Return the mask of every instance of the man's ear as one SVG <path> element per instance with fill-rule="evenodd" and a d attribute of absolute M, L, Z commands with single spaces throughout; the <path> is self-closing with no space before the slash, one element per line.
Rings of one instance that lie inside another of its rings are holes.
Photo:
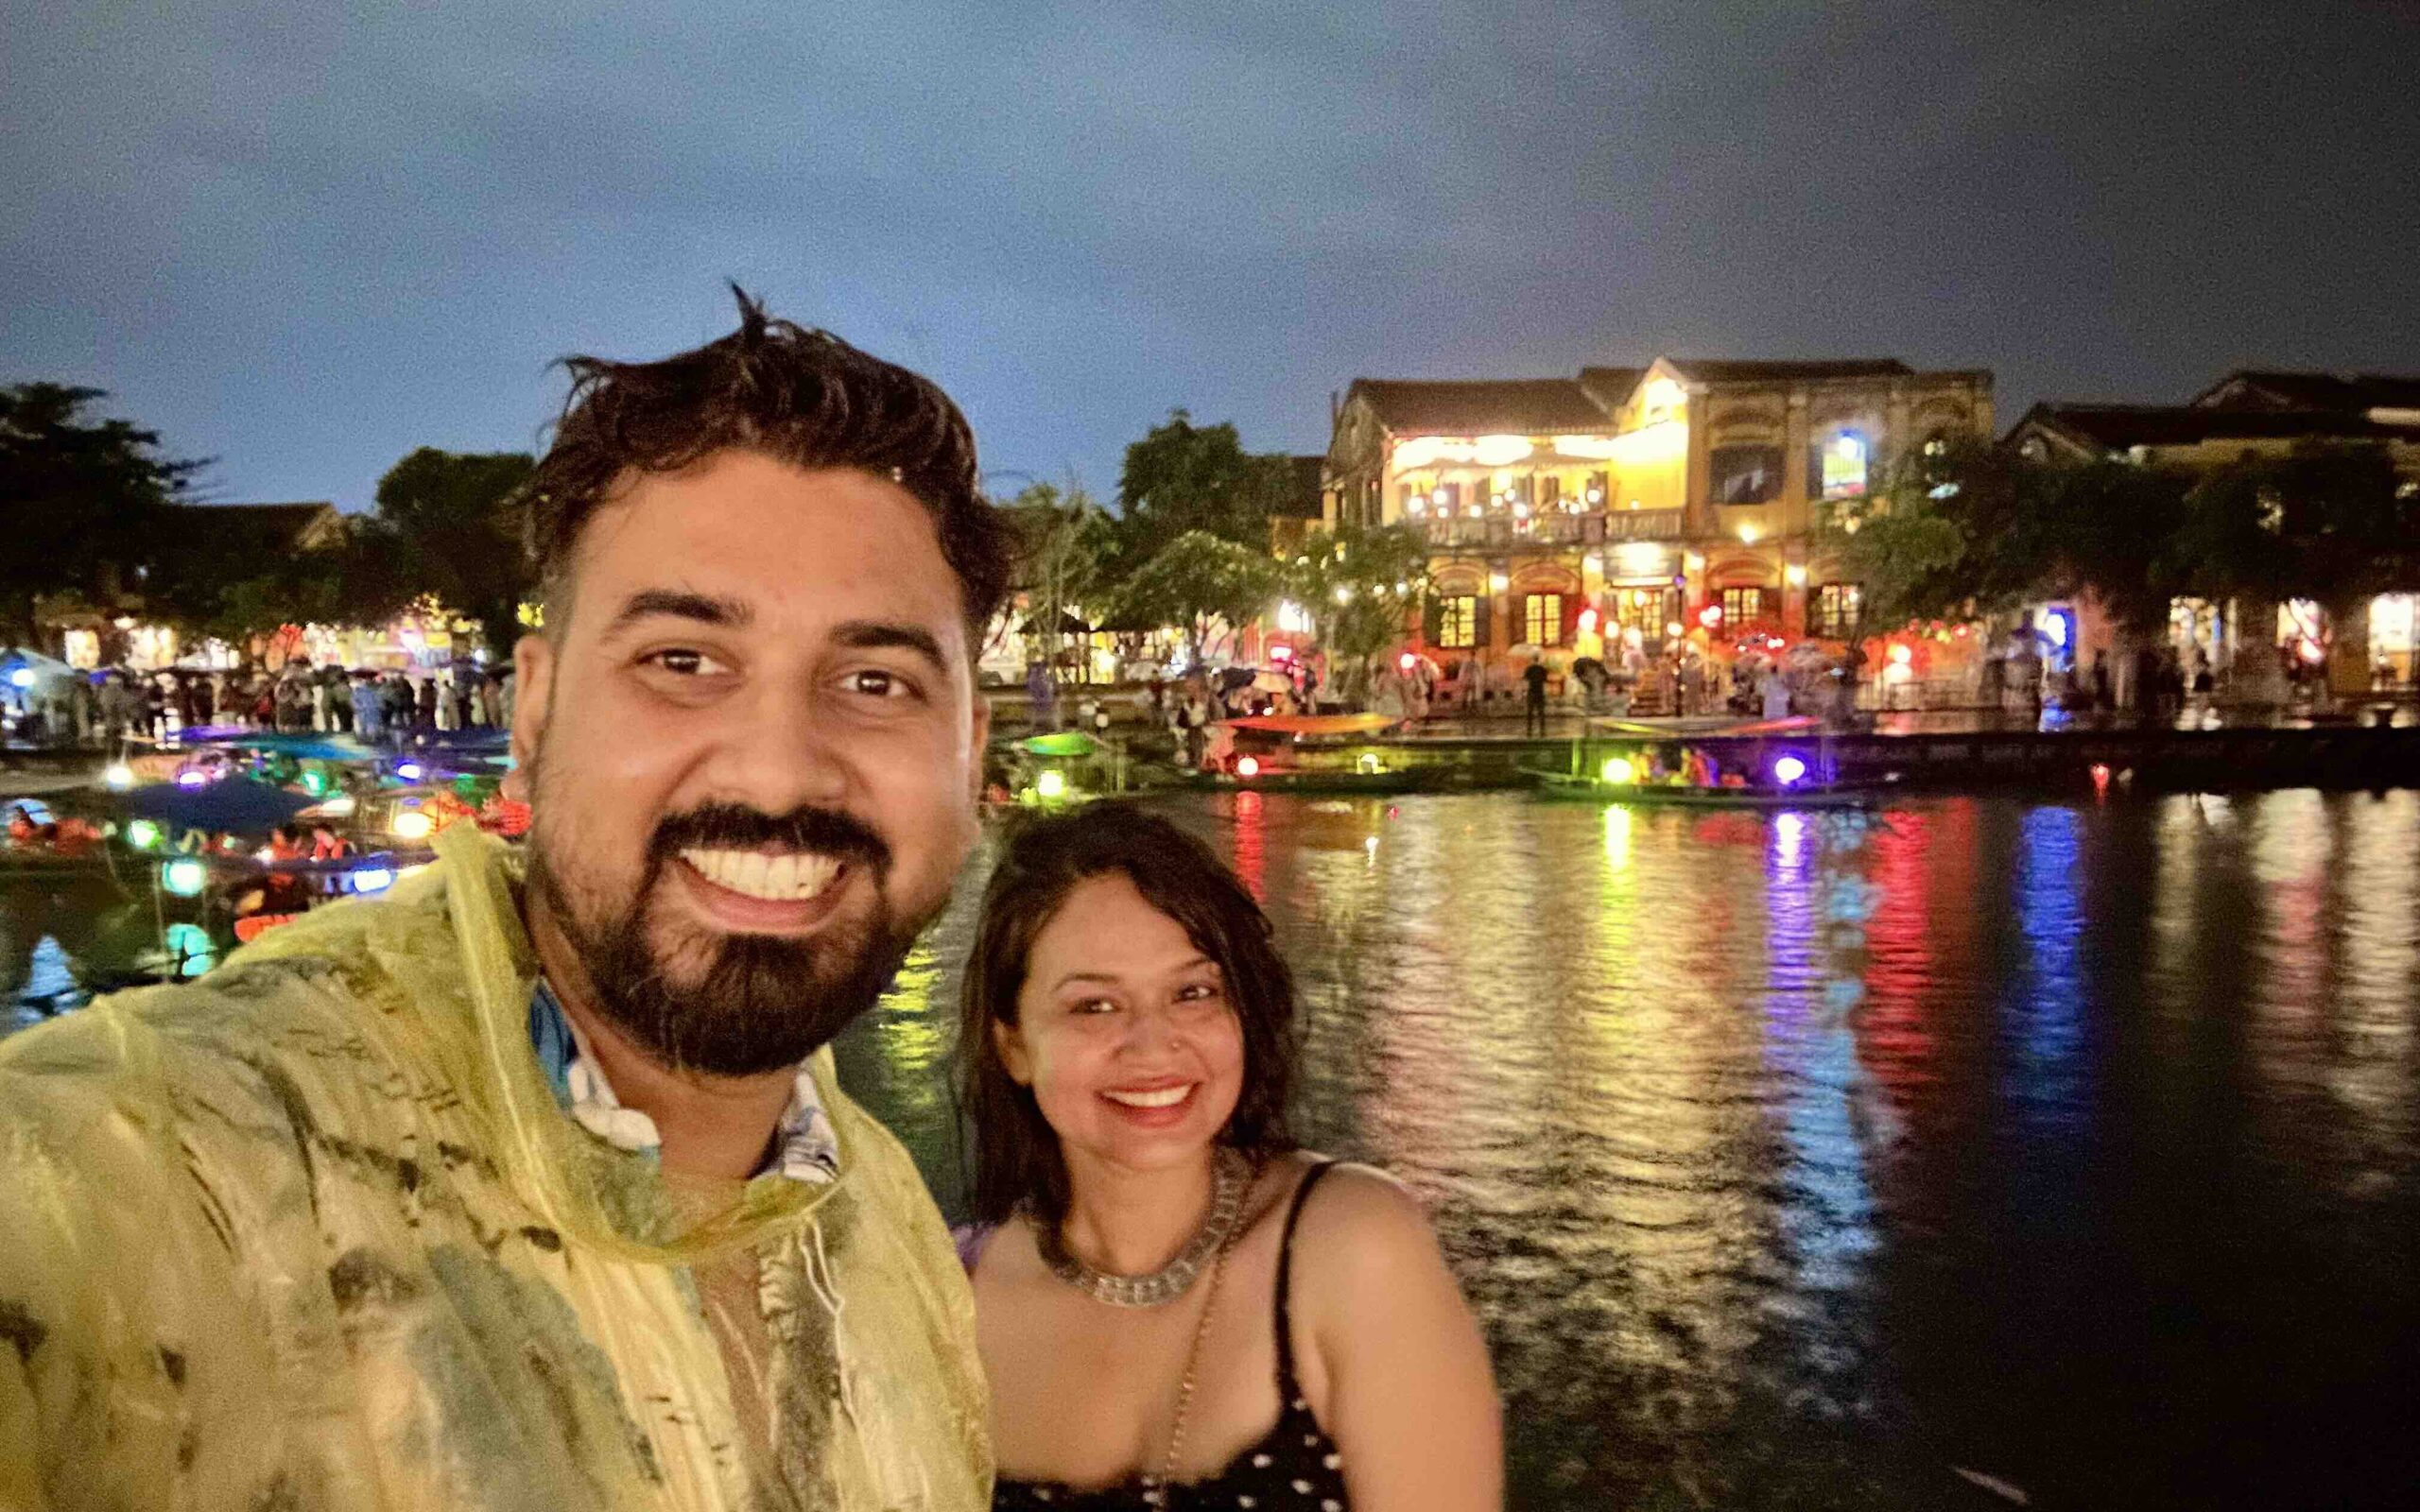
<path fill-rule="evenodd" d="M 549 641 L 541 633 L 522 636 L 515 646 L 514 663 L 517 685 L 510 747 L 514 766 L 506 776 L 500 789 L 506 798 L 527 803 L 533 796 L 529 774 L 543 740 L 550 704 L 553 649 Z"/>
<path fill-rule="evenodd" d="M 970 782 L 972 797 L 979 803 L 983 794 L 989 734 L 992 712 L 990 700 L 978 683 L 973 690 L 970 721 L 971 760 Z"/>
<path fill-rule="evenodd" d="M 1019 1027 L 995 1019 L 989 1025 L 994 1045 L 1011 1078 L 1020 1086 L 1031 1087 L 1031 1060 Z"/>

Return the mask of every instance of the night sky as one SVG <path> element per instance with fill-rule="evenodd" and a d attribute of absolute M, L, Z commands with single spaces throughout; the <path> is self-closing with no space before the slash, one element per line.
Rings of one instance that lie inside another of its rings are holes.
<path fill-rule="evenodd" d="M 1123 446 L 1177 405 L 1236 424 L 1255 450 L 1322 450 L 1329 393 L 1357 376 L 1517 376 L 1678 355 L 1872 356 L 1996 370 L 2002 427 L 2037 397 L 2178 400 L 2234 365 L 2420 370 L 2420 5 L 2410 0 L 2104 3 L 768 3 L 7 4 L 0 24 L 6 310 L 0 382 L 50 377 L 105 387 L 177 455 L 213 456 L 211 498 L 369 501 L 378 474 L 412 447 L 530 448 L 562 392 L 548 361 L 570 351 L 655 356 L 729 329 L 725 277 L 944 384 L 970 412 L 996 487 L 1073 473 L 1109 493 Z"/>

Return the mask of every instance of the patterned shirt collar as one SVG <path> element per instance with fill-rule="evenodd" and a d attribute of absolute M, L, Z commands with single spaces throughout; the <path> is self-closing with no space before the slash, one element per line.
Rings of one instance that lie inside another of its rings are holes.
<path fill-rule="evenodd" d="M 532 990 L 527 1026 L 533 1050 L 560 1105 L 587 1130 L 616 1147 L 656 1158 L 662 1139 L 650 1116 L 621 1105 L 597 1065 L 581 1031 L 571 1022 L 542 973 Z M 806 1064 L 796 1071 L 791 1096 L 778 1123 L 771 1156 L 756 1175 L 773 1173 L 801 1182 L 822 1183 L 836 1179 L 840 1165 L 837 1136 Z"/>

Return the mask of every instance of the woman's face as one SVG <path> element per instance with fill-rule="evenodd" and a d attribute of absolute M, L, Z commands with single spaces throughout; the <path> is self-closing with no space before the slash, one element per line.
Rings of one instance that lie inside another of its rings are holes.
<path fill-rule="evenodd" d="M 1195 1161 L 1226 1125 L 1240 1095 L 1244 1063 L 1243 1034 L 1220 968 L 1197 947 L 1183 926 L 1151 905 L 1122 872 L 1080 883 L 1038 935 L 1029 954 L 1015 1027 L 994 1022 L 993 1029 L 1010 1075 L 1034 1091 L 1040 1109 L 1061 1140 L 1072 1171 L 1090 1160 L 1136 1171 Z"/>

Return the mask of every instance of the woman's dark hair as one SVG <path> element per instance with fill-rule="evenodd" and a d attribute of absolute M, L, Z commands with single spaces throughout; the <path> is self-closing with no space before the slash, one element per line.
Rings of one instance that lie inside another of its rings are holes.
<path fill-rule="evenodd" d="M 972 1205 L 977 1222 L 998 1224 L 1025 1206 L 1048 1223 L 1063 1218 L 1070 1199 L 1068 1175 L 1057 1136 L 1042 1115 L 1032 1091 L 1011 1078 L 992 1031 L 994 1022 L 1014 1026 L 1033 943 L 1080 883 L 1122 873 L 1150 905 L 1176 922 L 1224 975 L 1226 996 L 1240 1023 L 1245 1057 L 1238 1103 L 1219 1142 L 1258 1155 L 1292 1149 L 1286 1113 L 1295 1055 L 1293 979 L 1273 943 L 1270 923 L 1250 893 L 1204 844 L 1166 819 L 1122 803 L 1098 803 L 1074 812 L 1026 822 L 1009 833 L 986 888 L 976 938 L 961 982 L 959 1054 L 959 1094 L 975 1144 Z"/>
<path fill-rule="evenodd" d="M 1006 593 L 1012 564 L 1010 528 L 979 491 L 975 439 L 960 411 L 941 388 L 923 376 L 870 355 L 827 333 L 769 317 L 760 303 L 734 285 L 741 320 L 737 332 L 695 350 L 654 362 L 627 364 L 585 355 L 563 359 L 573 382 L 550 445 L 519 494 L 527 508 L 526 543 L 544 593 L 549 629 L 561 630 L 579 532 L 625 474 L 677 471 L 724 450 L 754 451 L 804 468 L 853 468 L 895 481 L 932 513 L 942 556 L 959 581 L 972 655 Z"/>

